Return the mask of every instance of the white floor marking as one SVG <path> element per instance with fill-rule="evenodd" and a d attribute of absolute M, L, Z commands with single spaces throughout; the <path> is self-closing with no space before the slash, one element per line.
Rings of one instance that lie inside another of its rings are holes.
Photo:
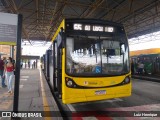
<path fill-rule="evenodd" d="M 20 89 L 23 88 L 24 85 L 20 85 Z"/>
<path fill-rule="evenodd" d="M 99 120 L 95 117 L 89 116 L 91 117 L 82 117 L 83 120 Z"/>
<path fill-rule="evenodd" d="M 117 102 L 124 101 L 122 99 L 118 98 L 113 98 L 115 99 L 111 99 L 99 101 L 87 102 L 82 103 L 78 103 L 78 105 L 85 105 L 95 103 L 103 103 L 110 102 L 108 103 Z"/>
<path fill-rule="evenodd" d="M 67 104 L 67 105 L 70 110 L 70 111 L 75 112 L 76 111 L 74 107 L 70 104 Z"/>
<path fill-rule="evenodd" d="M 107 102 L 116 102 L 123 101 L 123 100 L 119 98 L 115 98 L 113 99 L 104 101 Z"/>
<path fill-rule="evenodd" d="M 20 78 L 29 78 L 29 76 L 20 76 Z"/>
<path fill-rule="evenodd" d="M 29 79 L 20 79 L 20 81 L 27 81 Z"/>
<path fill-rule="evenodd" d="M 115 99 L 111 99 L 102 101 L 97 101 L 98 103 L 102 103 L 109 102 L 110 103 L 115 102 L 124 101 L 122 99 L 118 98 L 113 98 Z"/>
<path fill-rule="evenodd" d="M 152 112 L 156 111 L 160 111 L 160 104 L 151 104 L 147 105 L 141 105 L 137 106 L 125 107 L 111 108 L 109 108 L 105 109 L 111 111 L 109 110 L 113 111 L 111 110 L 116 111 L 152 111 Z"/>

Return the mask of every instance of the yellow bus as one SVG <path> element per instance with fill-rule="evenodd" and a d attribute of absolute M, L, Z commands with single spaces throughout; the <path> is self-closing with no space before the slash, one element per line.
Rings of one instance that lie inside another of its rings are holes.
<path fill-rule="evenodd" d="M 58 29 L 54 35 L 52 39 L 52 44 L 49 49 L 47 57 L 49 62 L 48 67 L 49 78 L 53 92 L 60 98 L 64 104 L 73 103 L 93 101 L 103 100 L 122 97 L 126 97 L 131 95 L 131 76 L 130 72 L 129 49 L 128 42 L 125 31 L 123 25 L 116 23 L 102 20 L 90 19 L 64 19 L 61 23 Z"/>

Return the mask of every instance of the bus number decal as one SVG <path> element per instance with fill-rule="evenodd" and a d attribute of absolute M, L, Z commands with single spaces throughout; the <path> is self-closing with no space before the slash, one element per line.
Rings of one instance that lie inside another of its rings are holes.
<path fill-rule="evenodd" d="M 106 94 L 106 90 L 97 90 L 96 92 L 95 90 L 95 95 L 102 95 Z"/>

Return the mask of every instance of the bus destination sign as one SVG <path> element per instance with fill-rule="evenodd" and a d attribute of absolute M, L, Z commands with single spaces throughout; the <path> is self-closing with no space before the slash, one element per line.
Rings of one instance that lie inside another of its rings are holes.
<path fill-rule="evenodd" d="M 87 25 L 89 24 L 84 25 L 82 24 L 76 23 L 74 24 L 73 25 L 73 29 L 76 30 L 81 30 L 90 31 L 94 31 L 99 32 L 97 31 L 102 32 L 114 32 L 114 28 L 110 26 L 106 26 L 96 25 Z"/>

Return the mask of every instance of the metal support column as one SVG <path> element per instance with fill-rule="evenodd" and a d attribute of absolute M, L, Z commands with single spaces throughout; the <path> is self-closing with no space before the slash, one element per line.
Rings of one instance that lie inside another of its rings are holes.
<path fill-rule="evenodd" d="M 20 68 L 21 54 L 21 41 L 22 27 L 22 15 L 20 14 L 18 14 L 18 18 L 17 29 L 17 43 L 16 58 L 16 65 L 15 80 L 14 95 L 13 108 L 13 112 L 17 112 L 16 113 L 18 112 L 19 98 L 19 90 L 20 76 Z"/>

